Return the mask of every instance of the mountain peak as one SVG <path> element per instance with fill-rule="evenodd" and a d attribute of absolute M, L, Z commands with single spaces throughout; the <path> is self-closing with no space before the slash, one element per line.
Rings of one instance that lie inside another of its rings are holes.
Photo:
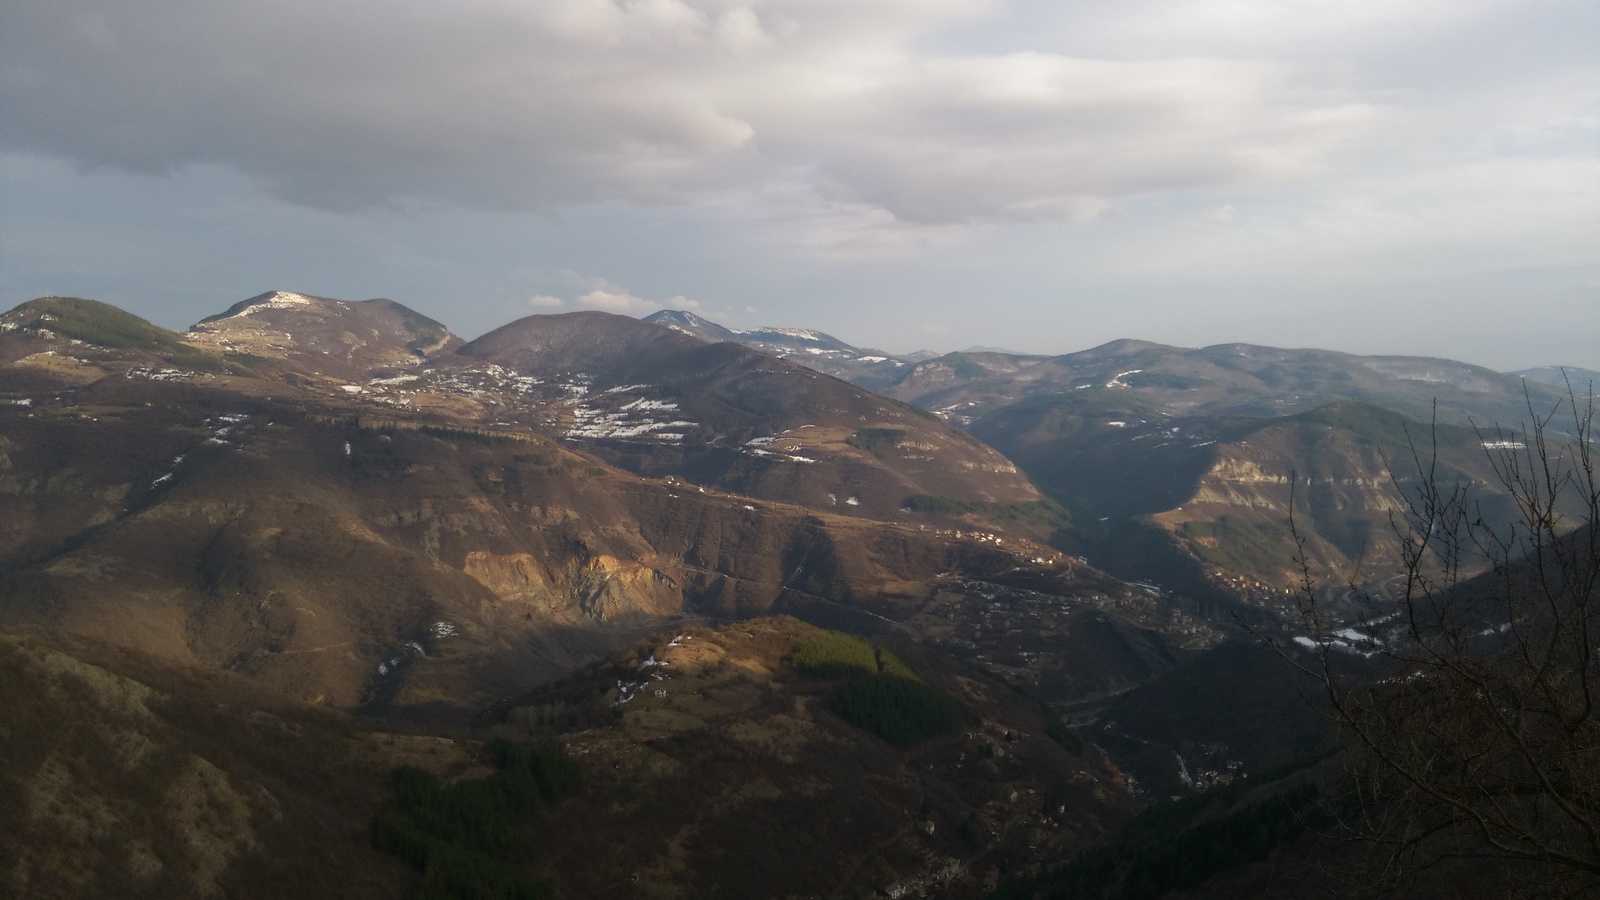
<path fill-rule="evenodd" d="M 250 315 L 263 310 L 274 309 L 307 309 L 322 305 L 342 302 L 293 292 L 277 291 L 268 291 L 239 302 L 231 306 L 222 313 L 202 319 L 199 324 L 205 324 L 231 318 Z"/>
<path fill-rule="evenodd" d="M 644 318 L 643 321 L 669 328 L 675 331 L 710 342 L 738 341 L 738 333 L 687 310 L 662 310 Z"/>
<path fill-rule="evenodd" d="M 1180 349 L 1168 345 L 1136 339 L 1128 339 L 1124 338 L 1111 341 L 1070 355 L 1085 359 L 1124 356 L 1131 355 L 1150 350 L 1173 350 Z"/>
<path fill-rule="evenodd" d="M 381 298 L 358 301 L 346 301 L 286 291 L 268 291 L 232 305 L 223 313 L 201 320 L 186 335 L 190 342 L 226 352 L 240 352 L 267 358 L 292 359 L 296 367 L 347 379 L 377 368 L 400 366 L 453 349 L 461 343 L 444 325 L 397 302 Z"/>
<path fill-rule="evenodd" d="M 678 352 L 686 346 L 701 346 L 702 338 L 673 325 L 600 311 L 588 310 L 565 313 L 529 315 L 494 330 L 463 346 L 459 352 L 463 356 L 490 361 L 520 369 L 580 371 L 621 364 L 629 360 L 640 363 L 664 353 Z"/>

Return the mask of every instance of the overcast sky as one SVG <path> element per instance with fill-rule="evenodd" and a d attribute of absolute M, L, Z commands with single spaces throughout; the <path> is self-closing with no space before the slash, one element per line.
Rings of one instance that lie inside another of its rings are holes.
<path fill-rule="evenodd" d="M 1453 357 L 1502 369 L 1557 363 L 1600 369 L 1600 5 L 1590 0 L 283 0 L 4 0 L 0 23 L 0 308 L 48 293 L 96 297 L 178 329 L 253 294 L 277 288 L 353 300 L 385 295 L 437 318 L 467 338 L 526 314 L 595 308 L 640 315 L 662 307 L 689 308 L 733 327 L 807 326 L 892 352 L 988 345 L 1059 354 L 1128 336 L 1191 347 L 1227 341 Z"/>

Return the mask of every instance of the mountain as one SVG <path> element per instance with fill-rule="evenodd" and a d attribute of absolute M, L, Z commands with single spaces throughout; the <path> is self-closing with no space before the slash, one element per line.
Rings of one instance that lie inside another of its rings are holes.
<path fill-rule="evenodd" d="M 380 376 L 453 349 L 463 343 L 442 325 L 394 301 L 383 299 L 350 302 L 279 291 L 254 296 L 196 324 L 185 337 L 187 343 L 219 352 L 276 361 L 293 371 L 308 367 L 303 373 L 352 380 Z"/>
<path fill-rule="evenodd" d="M 976 434 L 1003 450 L 1048 491 L 1073 509 L 1080 534 L 1096 561 L 1127 577 L 1146 577 L 1194 592 L 1199 583 L 1255 597 L 1255 603 L 1289 612 L 1287 589 L 1297 583 L 1301 555 L 1330 582 L 1378 587 L 1401 566 L 1401 542 L 1391 522 L 1416 495 L 1422 471 L 1431 466 L 1442 483 L 1474 486 L 1486 521 L 1507 523 L 1515 513 L 1493 467 L 1523 447 L 1515 434 L 1427 423 L 1363 403 L 1337 402 L 1300 414 L 1276 417 L 1185 416 L 1149 418 L 1150 410 L 1118 406 L 1067 405 L 1040 398 L 1000 410 L 973 427 Z"/>
<path fill-rule="evenodd" d="M 964 433 L 865 390 L 735 344 L 707 344 L 662 326 L 597 312 L 525 317 L 463 346 L 451 358 L 439 358 L 407 388 L 424 395 L 437 386 L 470 383 L 480 423 L 494 427 L 515 426 L 559 437 L 632 472 L 648 476 L 680 478 L 697 485 L 844 514 L 896 520 L 909 497 L 939 496 L 975 506 L 1037 503 L 1040 495 L 1003 457 Z"/>
<path fill-rule="evenodd" d="M 238 365 L 186 343 L 181 336 L 108 304 L 80 298 L 42 297 L 22 304 L 0 316 L 0 365 L 6 365 L 10 378 L 23 379 L 34 373 L 43 380 L 85 383 L 105 376 L 108 370 L 119 366 L 150 367 L 184 366 L 210 374 L 242 371 Z M 84 351 L 94 355 L 94 360 L 84 358 Z"/>
<path fill-rule="evenodd" d="M 813 602 L 874 610 L 886 586 L 920 583 L 950 569 L 999 570 L 1010 558 L 983 545 L 909 527 L 888 528 L 860 517 L 822 516 L 802 508 L 632 476 L 543 439 L 486 438 L 465 429 L 374 424 L 213 389 L 111 376 L 112 382 L 0 409 L 0 597 L 0 623 L 96 637 L 174 661 L 239 672 L 305 702 L 412 715 L 457 717 L 519 685 L 547 678 L 683 614 L 746 616 L 786 603 Z"/>
<path fill-rule="evenodd" d="M 0 341 L 0 493 L 0 626 L 90 637 L 177 664 L 231 671 L 302 703 L 418 719 L 458 721 L 497 697 L 559 674 L 681 617 L 737 618 L 784 610 L 864 628 L 897 621 L 928 635 L 974 615 L 996 587 L 962 579 L 1036 579 L 1026 590 L 1061 597 L 1044 632 L 1099 642 L 1097 617 L 1138 593 L 1025 538 L 1039 494 L 998 454 L 948 426 L 840 381 L 732 344 L 709 345 L 660 327 L 602 313 L 529 318 L 384 377 L 334 378 L 365 358 L 388 364 L 405 352 L 406 331 L 353 345 L 327 337 L 362 315 L 408 321 L 390 305 L 308 301 L 260 310 L 291 335 L 276 358 L 197 349 L 186 337 L 84 306 L 155 349 L 125 349 L 131 338 L 92 343 L 39 328 L 36 306 L 9 313 Z M 1129 683 L 1173 661 L 1176 619 L 1152 609 L 1140 620 L 1118 615 L 1111 639 L 1145 654 L 1095 673 L 1069 658 L 1017 656 L 1016 676 L 1066 687 Z M 1030 654 L 1013 632 L 963 640 L 962 654 Z M 216 371 L 167 363 L 190 357 L 215 363 Z M 908 498 L 938 498 L 921 512 L 902 510 Z M 295 315 L 307 308 L 308 335 L 295 335 Z M 216 332 L 192 340 L 215 347 Z"/>
<path fill-rule="evenodd" d="M 1153 579 L 1194 592 L 1238 593 L 1241 585 L 1260 584 L 1262 602 L 1293 580 L 1287 512 L 1292 473 L 1305 473 L 1299 499 L 1312 558 L 1339 579 L 1378 577 L 1399 551 L 1385 518 L 1399 500 L 1390 479 L 1411 474 L 1390 462 L 1410 459 L 1407 432 L 1420 441 L 1434 416 L 1447 425 L 1518 423 L 1529 415 L 1521 378 L 1446 360 L 1402 357 L 1376 357 L 1231 344 L 1192 350 L 1140 341 L 1122 340 L 1063 356 L 1030 356 L 976 348 L 913 364 L 881 390 L 966 429 L 1006 455 L 1074 516 L 1067 545 L 1089 553 L 1128 577 Z M 1477 483 L 1491 478 L 1480 444 L 1465 433 L 1453 433 L 1455 469 Z M 673 320 L 701 336 L 727 339 L 702 319 Z M 1542 408 L 1556 401 L 1556 393 L 1534 384 L 1531 400 Z M 1314 425 L 1297 419 L 1327 409 Z"/>
<path fill-rule="evenodd" d="M 708 343 L 727 342 L 740 342 L 740 332 L 730 329 L 685 310 L 661 310 L 643 318 L 644 321 L 663 326 L 700 339 Z"/>
<path fill-rule="evenodd" d="M 1443 485 L 1489 483 L 1519 437 L 1460 424 L 1512 411 L 1523 381 L 1450 362 L 1234 346 L 1191 350 L 1127 341 L 1057 358 L 977 350 L 905 366 L 897 401 L 813 369 L 733 339 L 685 313 L 663 325 L 599 313 L 525 317 L 467 343 L 399 304 L 272 292 L 177 334 L 94 300 L 43 297 L 0 315 L 0 815 L 0 893 L 51 896 L 423 895 L 450 879 L 540 878 L 565 896 L 986 896 L 997 883 L 1096 883 L 1103 892 L 1184 889 L 1211 896 L 1270 881 L 1338 856 L 1282 856 L 1303 841 L 1308 798 L 1339 760 L 1313 767 L 1324 732 L 1281 659 L 1241 633 L 1294 636 L 1289 501 L 1311 565 L 1334 581 L 1388 573 L 1397 557 L 1386 514 L 1417 489 L 1404 467 L 1423 436 Z M 761 341 L 835 352 L 824 334 L 767 332 Z M 538 778 L 543 764 L 582 775 L 559 794 Z M 504 806 L 523 802 L 541 811 L 499 831 Z M 1442 395 L 1438 428 L 1416 413 L 1429 390 Z M 1493 492 L 1474 513 L 1491 523 L 1509 512 Z"/>
<path fill-rule="evenodd" d="M 1446 360 L 1403 357 L 1362 357 L 1316 350 L 1286 350 L 1234 344 L 1191 350 L 1135 341 L 1121 341 L 1058 357 L 976 353 L 951 354 L 918 364 L 886 391 L 963 426 L 1018 464 L 1047 494 L 1074 512 L 1076 546 L 1126 577 L 1152 579 L 1191 592 L 1257 592 L 1260 602 L 1279 606 L 1296 570 L 1289 524 L 1289 495 L 1296 494 L 1299 526 L 1313 561 L 1337 580 L 1381 581 L 1400 549 L 1386 518 L 1402 499 L 1395 483 L 1414 479 L 1411 445 L 1426 446 L 1436 416 L 1450 471 L 1478 485 L 1495 482 L 1486 449 L 1508 436 L 1492 425 L 1525 423 L 1530 408 L 1553 409 L 1559 394 L 1518 377 Z"/>
<path fill-rule="evenodd" d="M 665 326 L 708 342 L 735 342 L 773 356 L 797 362 L 807 367 L 875 391 L 896 380 L 912 360 L 890 355 L 881 351 L 858 348 L 828 334 L 808 329 L 766 327 L 751 330 L 735 331 L 686 311 L 663 310 L 646 317 L 644 321 Z"/>

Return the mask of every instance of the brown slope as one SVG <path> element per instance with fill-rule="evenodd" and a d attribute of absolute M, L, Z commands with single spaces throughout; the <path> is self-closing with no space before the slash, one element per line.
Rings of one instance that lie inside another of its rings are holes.
<path fill-rule="evenodd" d="M 1103 672 L 1080 671 L 1099 649 L 1127 645 L 1127 635 L 1096 636 L 1095 616 L 1141 608 L 1140 595 L 1110 580 L 989 535 L 955 535 L 623 474 L 548 441 L 397 424 L 380 428 L 189 384 L 112 379 L 46 405 L 0 409 L 6 449 L 0 469 L 0 623 L 90 636 L 182 663 L 236 671 L 297 700 L 415 716 L 459 718 L 484 703 L 554 675 L 685 614 L 737 619 L 784 608 L 858 627 L 897 627 L 958 642 L 960 653 L 989 655 L 1012 676 L 1057 695 L 1124 685 L 1171 661 L 1156 632 L 1174 627 L 1190 641 L 1193 625 L 1152 599 L 1137 621 L 1156 650 Z M 1036 570 L 1043 580 L 1021 592 L 964 581 Z M 1048 650 L 1053 634 L 1084 645 L 1069 654 Z"/>

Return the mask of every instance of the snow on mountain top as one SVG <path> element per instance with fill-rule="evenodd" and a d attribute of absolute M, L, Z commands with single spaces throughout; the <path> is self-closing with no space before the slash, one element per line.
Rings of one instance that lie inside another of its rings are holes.
<path fill-rule="evenodd" d="M 310 306 L 315 302 L 310 298 L 296 293 L 286 292 L 275 292 L 269 296 L 242 309 L 233 315 L 237 317 L 246 316 L 263 309 L 289 309 Z"/>

